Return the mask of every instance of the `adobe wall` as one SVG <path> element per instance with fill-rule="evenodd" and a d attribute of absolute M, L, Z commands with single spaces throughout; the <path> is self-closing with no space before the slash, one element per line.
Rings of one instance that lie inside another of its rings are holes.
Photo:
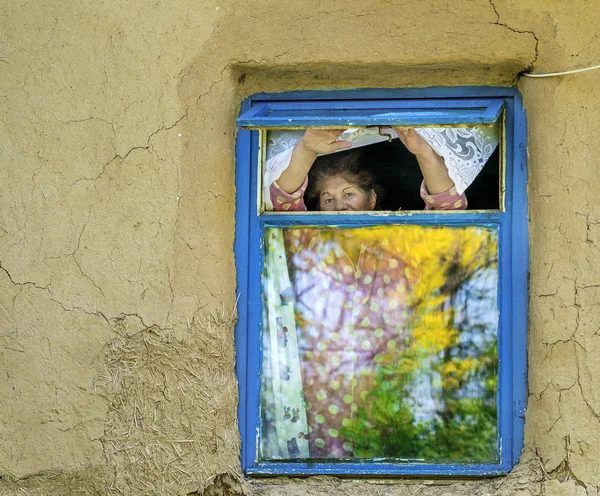
<path fill-rule="evenodd" d="M 74 1 L 0 1 L 0 179 L 0 494 L 203 494 L 229 494 L 560 495 L 596 496 L 600 488 L 600 312 L 600 209 L 598 205 L 600 71 L 549 79 L 518 78 L 520 71 L 549 72 L 600 64 L 600 4 L 588 1 L 492 0 L 409 0 L 262 2 L 106 0 L 89 7 Z M 529 205 L 531 251 L 528 408 L 526 416 L 526 447 L 520 464 L 508 477 L 481 481 L 343 481 L 327 478 L 244 481 L 240 477 L 233 336 L 235 296 L 234 235 L 234 122 L 242 98 L 255 92 L 318 88 L 472 85 L 519 85 L 529 119 Z"/>

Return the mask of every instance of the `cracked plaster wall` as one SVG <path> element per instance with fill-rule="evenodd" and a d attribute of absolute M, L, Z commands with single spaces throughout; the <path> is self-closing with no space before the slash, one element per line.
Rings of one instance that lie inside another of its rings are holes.
<path fill-rule="evenodd" d="M 144 332 L 185 343 L 193 321 L 233 308 L 235 302 L 234 233 L 234 120 L 242 97 L 256 92 L 314 88 L 387 87 L 470 84 L 519 85 L 529 119 L 529 187 L 531 252 L 528 409 L 526 416 L 526 449 L 520 466 L 506 478 L 482 482 L 382 483 L 322 480 L 246 483 L 243 491 L 259 494 L 551 494 L 596 495 L 600 486 L 600 312 L 600 210 L 598 206 L 600 71 L 554 79 L 518 79 L 520 71 L 546 72 L 595 65 L 600 59 L 600 4 L 590 1 L 489 0 L 349 1 L 340 4 L 306 1 L 285 4 L 285 17 L 280 2 L 101 1 L 86 5 L 71 1 L 0 1 L 0 326 L 0 494 L 21 491 L 47 495 L 60 478 L 74 482 L 72 494 L 150 493 L 109 448 L 115 395 L 101 394 L 95 383 L 114 363 L 106 348 Z M 199 492 L 219 472 L 238 472 L 238 439 L 229 434 L 218 453 L 202 445 L 196 449 L 204 468 L 193 475 Z M 235 431 L 235 393 L 207 425 L 196 424 L 199 439 L 210 430 Z M 206 366 L 224 370 L 226 384 L 235 391 L 232 350 L 218 358 L 205 349 Z M 153 493 L 184 494 L 184 487 L 165 480 Z M 233 341 L 231 323 L 224 339 Z M 140 427 L 130 418 L 129 432 Z"/>

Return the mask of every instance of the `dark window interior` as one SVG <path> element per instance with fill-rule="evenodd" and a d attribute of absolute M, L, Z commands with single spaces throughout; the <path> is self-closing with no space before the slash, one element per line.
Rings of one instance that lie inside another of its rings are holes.
<path fill-rule="evenodd" d="M 345 154 L 359 154 L 359 162 L 371 170 L 374 176 L 383 189 L 385 197 L 380 210 L 423 210 L 424 204 L 419 193 L 422 176 L 415 156 L 407 150 L 400 140 L 395 139 L 390 142 L 384 142 L 338 153 L 340 157 Z M 500 147 L 498 146 L 476 179 L 466 191 L 469 210 L 499 210 Z M 308 210 L 317 210 L 316 205 L 310 203 L 307 197 L 304 197 Z"/>

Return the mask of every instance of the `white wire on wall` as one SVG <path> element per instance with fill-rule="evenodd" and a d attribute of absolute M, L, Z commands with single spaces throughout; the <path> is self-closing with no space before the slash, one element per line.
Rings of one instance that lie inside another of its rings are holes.
<path fill-rule="evenodd" d="M 548 77 L 560 76 L 588 71 L 600 68 L 600 65 L 596 65 L 596 66 L 560 72 L 551 73 L 537 74 L 532 74 L 524 73 L 523 75 L 527 77 L 537 78 Z"/>

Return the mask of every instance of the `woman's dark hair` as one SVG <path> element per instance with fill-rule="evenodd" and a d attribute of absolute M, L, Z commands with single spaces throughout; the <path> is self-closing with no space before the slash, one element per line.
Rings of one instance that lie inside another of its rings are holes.
<path fill-rule="evenodd" d="M 377 196 L 375 210 L 381 209 L 384 197 L 384 191 L 380 184 L 377 182 L 373 173 L 370 169 L 362 165 L 361 155 L 361 150 L 356 149 L 345 152 L 340 152 L 319 157 L 317 159 L 310 170 L 308 176 L 308 186 L 305 195 L 305 200 L 308 210 L 319 210 L 319 199 L 322 188 L 325 182 L 329 177 L 336 176 L 341 176 L 347 181 L 355 184 L 368 195 L 370 195 L 370 190 L 374 190 Z"/>

